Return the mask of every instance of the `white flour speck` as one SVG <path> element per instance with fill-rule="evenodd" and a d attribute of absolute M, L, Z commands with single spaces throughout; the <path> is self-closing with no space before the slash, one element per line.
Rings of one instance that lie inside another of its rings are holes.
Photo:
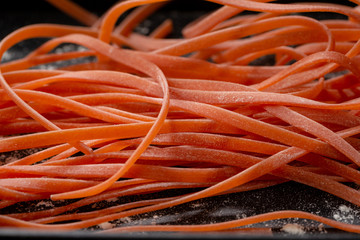
<path fill-rule="evenodd" d="M 301 226 L 297 224 L 287 224 L 283 226 L 281 230 L 287 233 L 295 235 L 301 235 L 305 234 L 305 232 L 302 226 Z"/>
<path fill-rule="evenodd" d="M 111 223 L 109 222 L 105 222 L 100 224 L 99 223 L 99 227 L 103 229 L 104 230 L 113 228 L 115 226 Z"/>
<path fill-rule="evenodd" d="M 345 205 L 340 205 L 333 213 L 333 218 L 338 221 L 346 223 L 353 224 L 354 223 L 355 217 L 358 213 L 358 211 L 352 209 L 352 208 Z"/>

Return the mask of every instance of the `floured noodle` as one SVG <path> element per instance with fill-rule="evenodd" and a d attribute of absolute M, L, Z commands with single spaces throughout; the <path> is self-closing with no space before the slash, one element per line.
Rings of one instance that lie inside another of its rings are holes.
<path fill-rule="evenodd" d="M 360 182 L 360 147 L 359 88 L 360 14 L 356 7 L 319 3 L 280 4 L 269 1 L 257 1 L 209 0 L 217 5 L 219 9 L 183 27 L 182 38 L 166 38 L 173 26 L 173 20 L 165 20 L 147 36 L 134 31 L 137 25 L 166 4 L 166 0 L 132 0 L 120 2 L 99 17 L 71 1 L 63 0 L 60 6 L 57 1 L 47 1 L 84 25 L 80 27 L 51 24 L 40 24 L 25 26 L 6 36 L 0 43 L 0 56 L 8 59 L 8 49 L 18 43 L 31 38 L 49 37 L 50 39 L 23 58 L 1 64 L 0 81 L 2 88 L 0 95 L 0 152 L 8 152 L 37 148 L 26 156 L 0 165 L 0 207 L 7 210 L 21 202 L 38 201 L 37 206 L 47 206 L 42 210 L 27 212 L 15 211 L 0 215 L 0 226 L 7 227 L 64 230 L 88 229 L 94 226 L 103 232 L 154 231 L 215 231 L 228 230 L 270 232 L 270 228 L 252 228 L 252 224 L 279 219 L 297 218 L 312 220 L 346 231 L 360 233 L 360 227 L 351 221 L 342 221 L 339 213 L 332 219 L 304 211 L 279 210 L 222 222 L 202 224 L 147 223 L 134 226 L 118 226 L 114 221 L 173 207 L 196 200 L 232 193 L 266 188 L 290 181 L 310 186 L 338 197 L 360 207 L 360 194 L 356 187 Z M 131 196 L 159 193 L 177 189 L 185 190 L 175 195 L 131 200 L 108 207 L 77 212 L 81 207 L 99 204 L 103 201 L 112 202 Z M 327 12 L 344 15 L 342 20 L 319 20 L 296 13 Z M 296 224 L 284 225 L 285 231 L 298 234 L 305 232 Z M 53 51 L 63 44 L 75 44 L 69 51 Z M 117 19 L 125 12 L 135 8 L 118 26 Z M 254 64 L 258 59 L 272 59 L 264 66 Z M 55 64 L 60 61 L 69 61 L 66 66 Z M 56 70 L 42 67 L 46 65 L 57 66 Z M 75 60 L 86 57 L 93 61 L 81 61 Z M 254 14 L 240 14 L 248 9 Z M 343 212 L 350 210 L 342 205 Z"/>

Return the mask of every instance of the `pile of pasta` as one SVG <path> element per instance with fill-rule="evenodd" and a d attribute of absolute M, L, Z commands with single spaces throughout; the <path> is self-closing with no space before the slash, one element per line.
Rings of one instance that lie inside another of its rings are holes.
<path fill-rule="evenodd" d="M 78 230 L 127 217 L 169 208 L 203 198 L 270 187 L 284 182 L 293 181 L 319 189 L 360 207 L 360 193 L 357 187 L 360 182 L 360 141 L 359 137 L 360 129 L 360 10 L 356 7 L 322 3 L 281 4 L 267 0 L 210 0 L 219 8 L 185 26 L 180 38 L 166 38 L 172 31 L 173 22 L 168 18 L 147 36 L 135 31 L 136 26 L 167 3 L 163 0 L 127 0 L 116 4 L 100 17 L 69 0 L 47 1 L 80 22 L 84 26 L 73 26 L 50 24 L 36 24 L 23 27 L 6 36 L 0 43 L 0 57 L 14 45 L 31 38 L 48 38 L 43 44 L 22 58 L 1 64 L 0 84 L 0 151 L 4 153 L 34 149 L 29 155 L 4 163 L 0 167 L 0 209 L 9 209 L 18 203 L 39 200 L 69 200 L 68 204 L 41 211 L 0 214 L 0 226 L 27 229 Z M 218 223 L 179 225 L 168 224 L 152 225 L 120 226 L 102 232 L 159 231 L 216 231 L 246 227 L 251 224 L 278 219 L 297 218 L 313 220 L 346 231 L 360 233 L 360 226 L 337 221 L 308 212 L 291 210 L 281 210 Z M 79 212 L 75 210 L 104 200 L 166 191 L 173 189 L 189 189 L 176 195 L 128 202 L 102 209 Z M 312 12 L 336 13 L 339 19 L 317 20 L 304 14 Z M 64 44 L 80 46 L 70 51 L 61 52 L 53 50 Z M 60 62 L 71 63 L 55 68 L 41 68 Z M 117 19 L 129 10 L 133 10 L 119 23 Z M 358 5 L 359 0 L 353 0 L 351 4 Z"/>

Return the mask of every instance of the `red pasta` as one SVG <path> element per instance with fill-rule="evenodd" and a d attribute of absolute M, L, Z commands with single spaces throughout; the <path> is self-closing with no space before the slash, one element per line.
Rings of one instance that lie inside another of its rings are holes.
<path fill-rule="evenodd" d="M 0 64 L 0 73 L 0 152 L 30 152 L 26 155 L 0 165 L 0 221 L 1 227 L 66 231 L 98 227 L 107 232 L 154 231 L 176 232 L 221 231 L 230 230 L 247 232 L 268 233 L 271 229 L 254 227 L 250 225 L 272 220 L 295 218 L 311 220 L 346 231 L 360 233 L 359 223 L 346 223 L 310 212 L 288 209 L 283 209 L 215 223 L 197 223 L 181 224 L 168 222 L 155 225 L 143 224 L 128 226 L 113 223 L 119 220 L 171 208 L 194 201 L 262 189 L 268 190 L 277 185 L 292 181 L 318 189 L 360 208 L 360 194 L 357 188 L 360 183 L 360 153 L 359 128 L 360 90 L 359 85 L 360 15 L 356 7 L 323 3 L 279 4 L 271 1 L 231 0 L 208 0 L 219 8 L 181 29 L 183 37 L 166 38 L 174 26 L 174 19 L 166 19 L 146 36 L 136 31 L 136 26 L 167 4 L 166 0 L 128 0 L 114 5 L 103 16 L 99 16 L 68 0 L 58 1 L 48 0 L 52 5 L 80 22 L 84 27 L 49 24 L 38 24 L 23 27 L 6 36 L 0 43 L 0 57 L 15 44 L 31 38 L 50 38 L 23 58 Z M 32 212 L 15 211 L 17 204 L 29 204 L 39 201 L 55 204 L 66 199 L 62 205 Z M 343 20 L 320 20 L 300 14 L 305 12 L 329 12 L 343 15 Z M 135 196 L 142 197 L 97 209 L 85 208 L 105 201 L 116 202 Z M 56 52 L 64 43 L 83 48 L 65 52 Z M 134 9 L 118 24 L 119 17 L 125 12 Z M 71 60 L 70 64 L 63 66 L 54 64 Z M 45 69 L 47 65 L 54 65 L 56 69 Z M 255 13 L 243 14 L 246 9 Z"/>

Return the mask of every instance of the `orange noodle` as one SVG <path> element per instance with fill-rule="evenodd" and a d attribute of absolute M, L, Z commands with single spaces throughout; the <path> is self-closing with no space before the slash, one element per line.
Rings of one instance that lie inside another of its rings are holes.
<path fill-rule="evenodd" d="M 360 233 L 358 222 L 343 222 L 305 210 L 279 209 L 240 218 L 201 223 L 176 223 L 124 225 L 120 221 L 160 210 L 170 211 L 179 205 L 206 199 L 221 199 L 230 194 L 245 194 L 271 190 L 287 182 L 294 182 L 317 189 L 356 207 L 360 207 L 360 193 L 357 189 L 360 183 L 360 111 L 360 22 L 360 13 L 356 7 L 326 3 L 310 3 L 282 4 L 270 1 L 234 0 L 207 0 L 218 9 L 185 25 L 180 31 L 183 36 L 166 38 L 177 25 L 175 19 L 162 19 L 147 35 L 137 32 L 136 28 L 166 7 L 169 0 L 130 0 L 117 3 L 100 16 L 69 0 L 47 2 L 85 26 L 38 24 L 23 27 L 7 35 L 0 43 L 0 57 L 15 45 L 33 38 L 48 38 L 42 44 L 22 58 L 0 64 L 0 151 L 6 156 L 0 168 L 0 226 L 48 230 L 72 230 L 98 228 L 107 232 L 156 231 L 175 232 L 230 231 L 268 233 L 271 229 L 250 225 L 278 219 L 307 219 L 346 231 Z M 319 20 L 301 13 L 335 13 L 342 16 L 342 20 Z M 50 208 L 33 211 L 17 210 L 18 205 L 49 203 Z M 64 45 L 77 46 L 69 51 L 62 50 Z"/>

